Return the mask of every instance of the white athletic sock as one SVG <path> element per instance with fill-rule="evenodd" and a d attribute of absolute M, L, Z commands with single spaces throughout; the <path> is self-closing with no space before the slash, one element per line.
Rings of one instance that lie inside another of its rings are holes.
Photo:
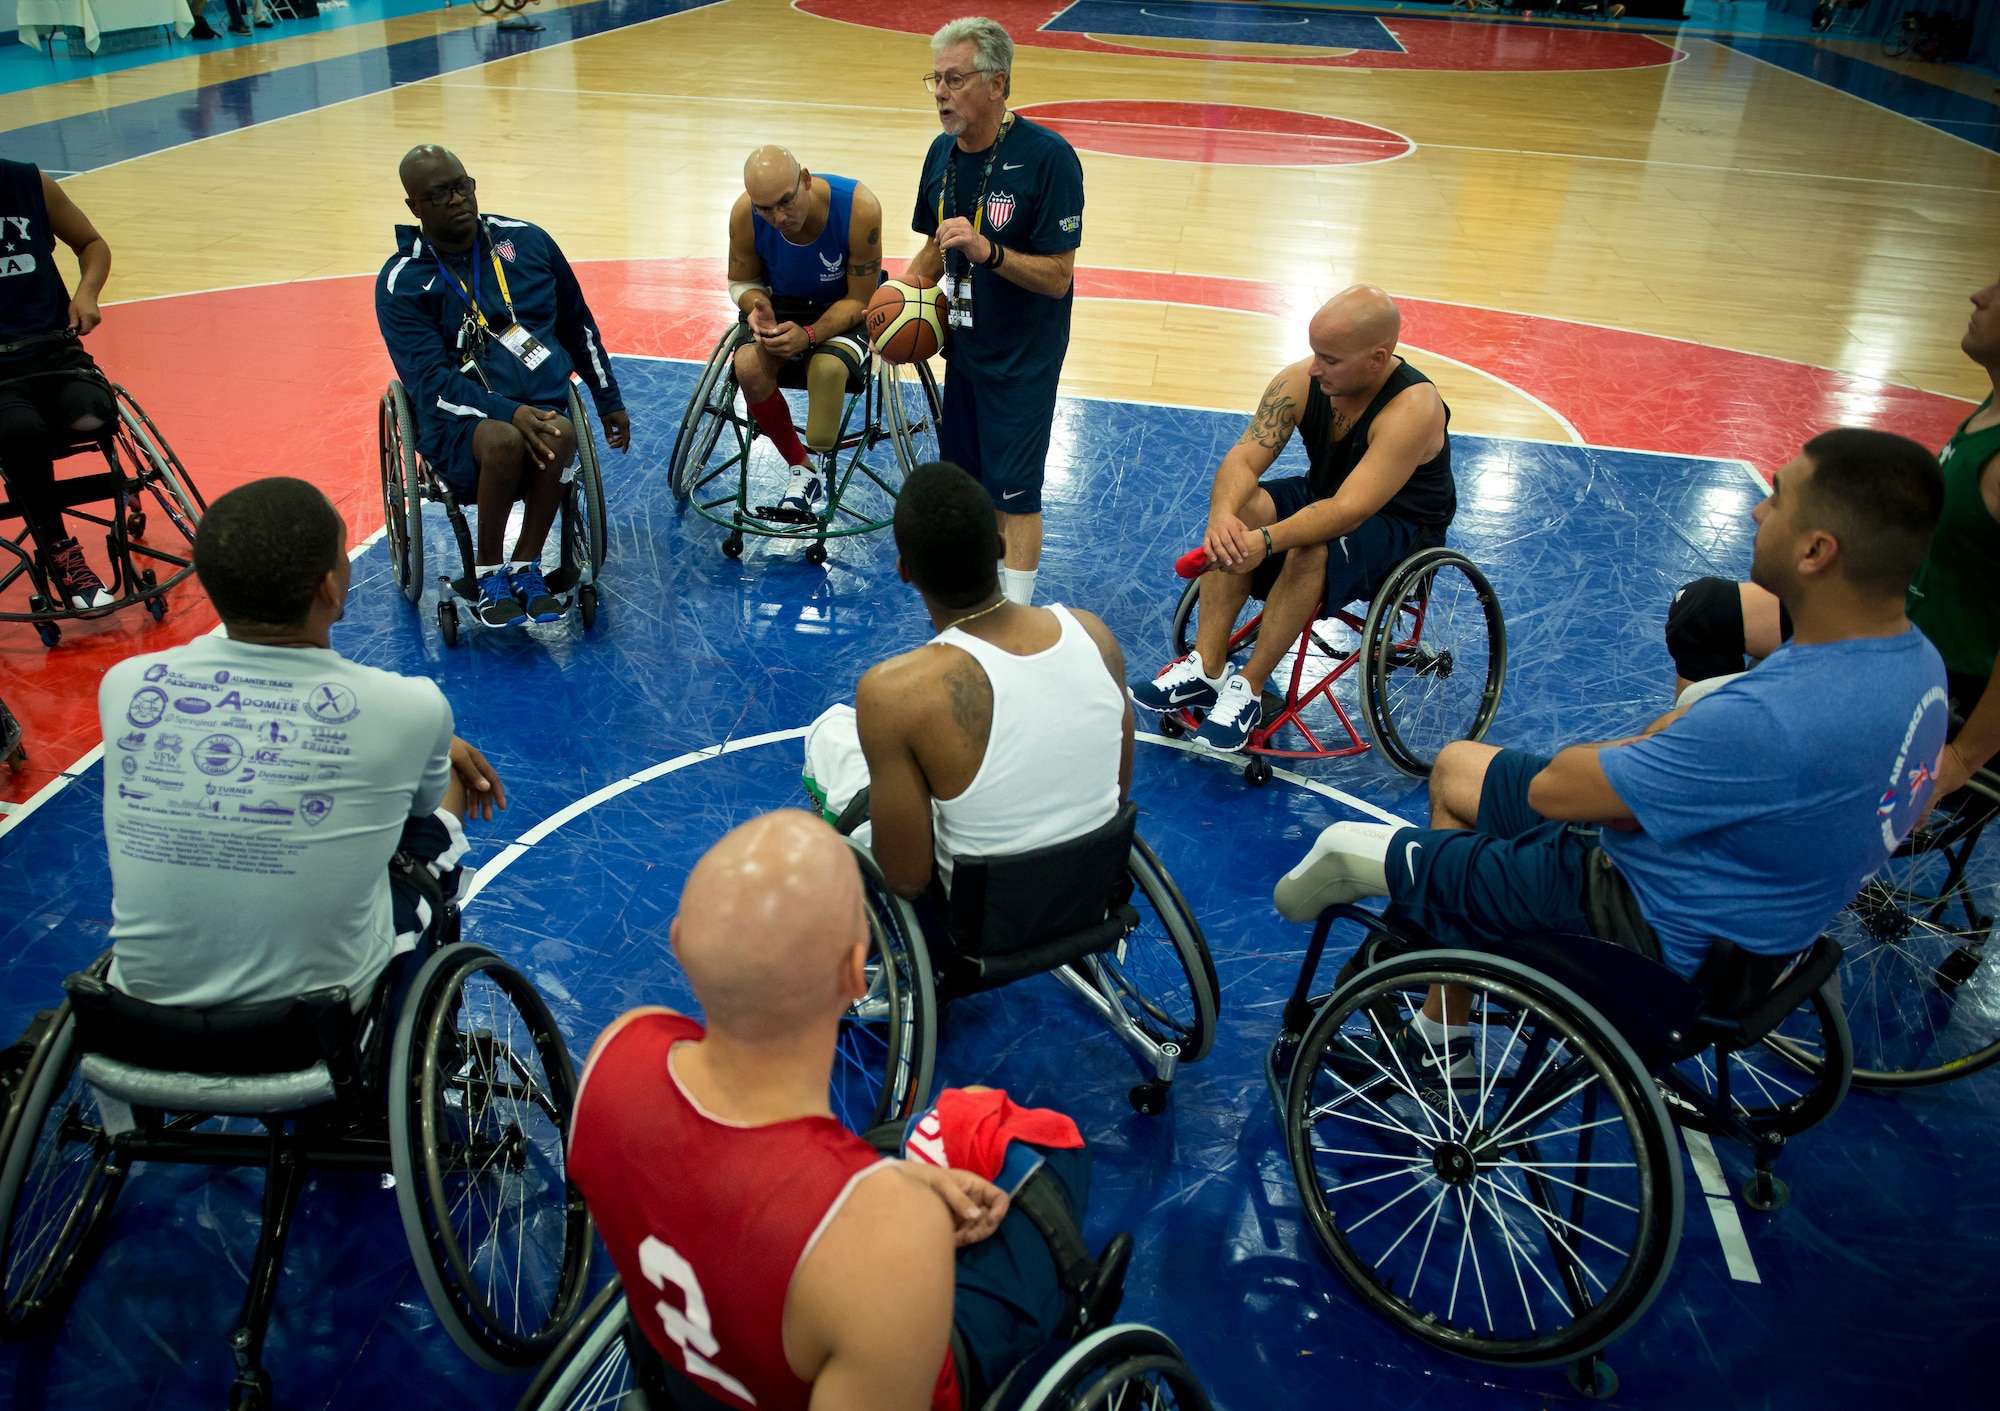
<path fill-rule="evenodd" d="M 538 560 L 533 561 L 524 559 L 522 560 L 510 560 L 507 565 L 510 573 L 519 571 L 534 564 L 538 566 Z"/>
<path fill-rule="evenodd" d="M 1469 1039 L 1469 1024 L 1451 1025 L 1431 1019 L 1419 1010 L 1411 1023 L 1418 1034 L 1434 1043 Z"/>
<path fill-rule="evenodd" d="M 1004 596 L 1013 603 L 1024 606 L 1031 606 L 1038 570 L 1016 570 L 1003 566 L 999 569 L 1000 583 Z"/>
<path fill-rule="evenodd" d="M 504 564 L 494 564 L 480 565 L 476 564 L 474 570 L 475 580 L 484 578 L 509 566 Z"/>

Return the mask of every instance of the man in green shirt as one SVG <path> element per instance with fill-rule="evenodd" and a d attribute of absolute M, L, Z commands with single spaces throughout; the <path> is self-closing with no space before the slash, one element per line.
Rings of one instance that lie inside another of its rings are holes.
<path fill-rule="evenodd" d="M 1991 689 L 2000 655 L 2000 404 L 2000 282 L 1970 295 L 1973 308 L 1960 348 L 1987 373 L 1994 389 L 1938 454 L 1945 481 L 1945 501 L 1935 538 L 1909 589 L 1906 615 L 1936 646 L 1947 669 L 1953 717 L 1964 721 L 1945 748 L 1933 797 L 1940 799 L 1960 788 L 2000 750 L 2000 690 Z M 1733 674 L 1775 651 L 1791 634 L 1791 625 L 1775 595 L 1753 584 L 1706 577 L 1681 588 L 1669 610 L 1665 635 L 1676 666 L 1676 691 L 1683 694 L 1695 682 Z"/>

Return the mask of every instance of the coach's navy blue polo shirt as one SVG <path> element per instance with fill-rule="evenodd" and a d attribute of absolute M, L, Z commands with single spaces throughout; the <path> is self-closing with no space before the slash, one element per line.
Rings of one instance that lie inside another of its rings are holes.
<path fill-rule="evenodd" d="M 1084 198 L 1081 165 L 1070 143 L 1054 131 L 1016 115 L 991 174 L 980 232 L 1009 250 L 1045 256 L 1079 248 L 1081 241 Z M 973 326 L 953 330 L 947 355 L 953 368 L 966 367 L 980 380 L 1054 382 L 1060 373 L 1069 338 L 1073 292 L 1054 299 L 1030 291 L 983 267 L 972 265 Z M 954 208 L 942 216 L 972 218 L 986 152 L 960 152 L 952 135 L 940 134 L 927 152 L 912 228 L 927 237 L 938 230 L 946 160 L 955 160 Z"/>

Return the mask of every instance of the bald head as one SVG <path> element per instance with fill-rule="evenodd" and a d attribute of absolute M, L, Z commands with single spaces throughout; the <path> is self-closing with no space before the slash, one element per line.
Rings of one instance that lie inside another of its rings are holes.
<path fill-rule="evenodd" d="M 428 239 L 439 249 L 454 253 L 473 245 L 478 225 L 478 206 L 474 183 L 455 154 L 440 146 L 425 143 L 410 150 L 399 163 L 399 177 L 406 193 L 406 206 L 417 217 Z"/>
<path fill-rule="evenodd" d="M 1400 312 L 1385 291 L 1373 285 L 1354 285 L 1338 293 L 1315 313 L 1308 327 L 1309 342 L 1314 354 L 1310 373 L 1328 396 L 1351 396 L 1379 385 L 1387 375 L 1400 337 Z"/>
<path fill-rule="evenodd" d="M 399 177 L 407 196 L 421 198 L 434 187 L 452 181 L 465 174 L 464 166 L 451 151 L 435 144 L 421 144 L 411 149 L 401 160 L 398 171 Z"/>
<path fill-rule="evenodd" d="M 852 998 L 842 980 L 855 946 L 866 944 L 867 926 L 858 868 L 850 846 L 819 818 L 796 809 L 765 814 L 729 832 L 697 863 L 683 891 L 672 933 L 675 952 L 700 1002 L 708 1028 L 734 1041 L 752 1044 L 791 1036 L 814 1023 L 838 1018 Z"/>
<path fill-rule="evenodd" d="M 746 160 L 744 167 L 744 182 L 746 191 L 755 205 L 768 206 L 796 188 L 802 168 L 796 158 L 785 147 L 768 144 L 755 149 Z"/>

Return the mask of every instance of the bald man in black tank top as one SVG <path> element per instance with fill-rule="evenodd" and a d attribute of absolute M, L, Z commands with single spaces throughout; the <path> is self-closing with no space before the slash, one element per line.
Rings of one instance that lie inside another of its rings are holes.
<path fill-rule="evenodd" d="M 1130 688 L 1135 705 L 1157 711 L 1191 708 L 1208 712 L 1193 740 L 1203 748 L 1238 751 L 1259 721 L 1260 699 L 1267 678 L 1322 606 L 1326 612 L 1370 598 L 1394 566 L 1419 548 L 1440 544 L 1456 510 L 1448 431 L 1449 409 L 1430 380 L 1396 354 L 1401 315 L 1383 290 L 1365 285 L 1345 289 L 1317 311 L 1307 330 L 1312 356 L 1286 367 L 1270 383 L 1247 431 L 1224 458 L 1215 478 L 1204 545 L 1210 568 L 1202 577 L 1197 651 L 1152 680 Z M 1266 599 L 1263 623 L 1250 658 L 1240 672 L 1229 673 L 1226 652 L 1229 631 L 1252 592 Z M 1308 476 L 1261 480 L 1296 429 L 1311 462 Z"/>

